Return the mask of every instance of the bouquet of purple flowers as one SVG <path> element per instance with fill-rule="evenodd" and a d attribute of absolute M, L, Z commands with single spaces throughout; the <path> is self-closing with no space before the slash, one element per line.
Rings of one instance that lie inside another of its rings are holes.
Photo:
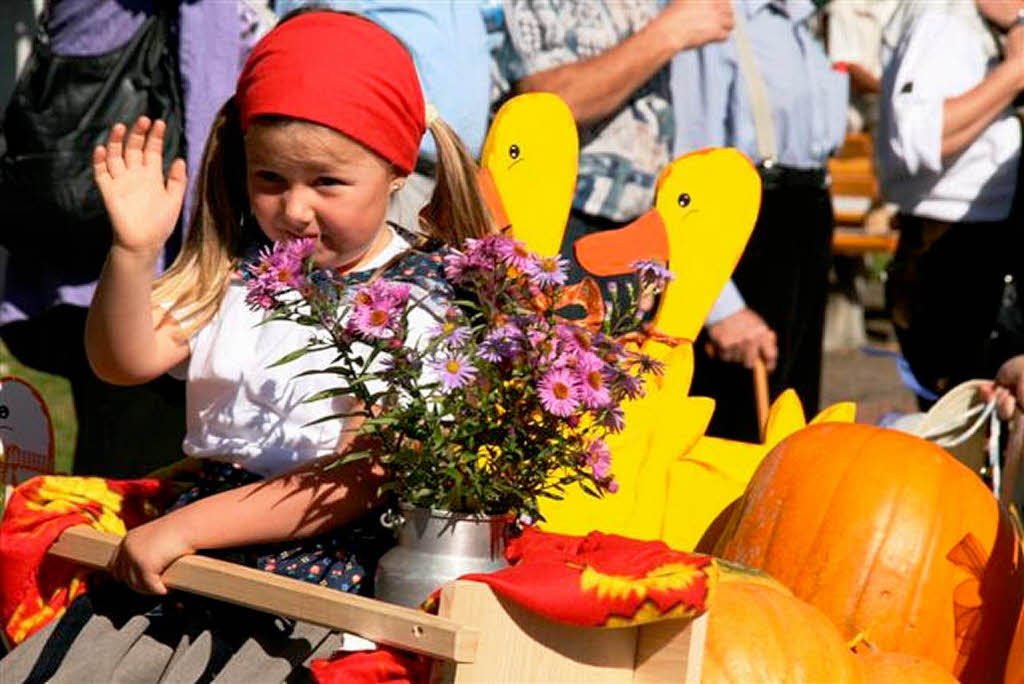
<path fill-rule="evenodd" d="M 312 244 L 303 240 L 280 243 L 264 251 L 256 261 L 246 266 L 249 305 L 269 311 L 271 319 L 287 319 L 311 327 L 310 344 L 283 357 L 280 365 L 315 350 L 334 350 L 334 363 L 320 371 L 338 376 L 338 387 L 307 398 L 308 402 L 347 393 L 359 401 L 354 412 L 325 416 L 323 420 L 358 418 L 358 435 L 372 438 L 372 454 L 388 467 L 392 480 L 385 486 L 408 504 L 454 512 L 500 514 L 511 512 L 537 517 L 537 497 L 559 498 L 563 488 L 576 484 L 595 497 L 617 489 L 605 436 L 623 429 L 622 401 L 642 396 L 645 375 L 662 372 L 659 363 L 618 339 L 640 325 L 644 312 L 672 275 L 657 263 L 639 263 L 635 282 L 623 289 L 595 326 L 564 318 L 558 307 L 566 288 L 566 265 L 560 257 L 538 257 L 510 237 L 496 236 L 468 241 L 463 251 L 449 250 L 443 258 L 444 275 L 459 297 L 441 305 L 411 284 L 379 277 L 357 285 L 311 263 Z M 416 311 L 429 313 L 432 330 L 415 340 L 409 339 L 409 317 Z M 349 451 L 339 462 L 368 457 L 371 451 Z"/>

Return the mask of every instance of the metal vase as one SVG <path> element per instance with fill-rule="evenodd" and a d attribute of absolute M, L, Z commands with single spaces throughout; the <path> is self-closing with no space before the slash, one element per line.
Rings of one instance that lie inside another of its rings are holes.
<path fill-rule="evenodd" d="M 378 564 L 375 577 L 375 594 L 378 599 L 410 607 L 417 607 L 436 589 L 464 574 L 493 571 L 506 566 L 504 553 L 511 517 L 506 515 L 500 516 L 461 514 L 400 504 L 398 513 L 385 513 L 381 523 L 397 531 L 397 545 L 382 556 Z"/>

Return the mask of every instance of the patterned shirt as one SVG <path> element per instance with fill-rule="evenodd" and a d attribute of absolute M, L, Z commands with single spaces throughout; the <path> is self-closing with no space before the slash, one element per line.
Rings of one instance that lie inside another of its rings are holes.
<path fill-rule="evenodd" d="M 574 208 L 586 214 L 616 221 L 630 221 L 652 207 L 657 174 L 669 161 L 674 132 L 668 68 L 664 67 L 632 94 L 619 110 L 603 120 L 580 128 L 581 150 Z M 489 29 L 501 25 L 507 33 L 514 57 L 501 50 L 491 50 L 506 81 L 512 83 L 527 75 L 595 57 L 621 43 L 648 23 L 660 10 L 660 2 L 654 0 L 504 0 L 504 22 L 487 17 Z"/>

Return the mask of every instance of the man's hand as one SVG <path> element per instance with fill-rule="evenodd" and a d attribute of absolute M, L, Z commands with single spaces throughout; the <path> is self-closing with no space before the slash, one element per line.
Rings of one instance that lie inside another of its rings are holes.
<path fill-rule="evenodd" d="M 979 390 L 986 401 L 996 400 L 996 409 L 1001 419 L 1010 420 L 1019 406 L 1024 406 L 1024 355 L 1018 355 L 1005 362 L 999 369 L 994 383 Z"/>
<path fill-rule="evenodd" d="M 666 33 L 675 44 L 675 51 L 696 48 L 711 42 L 720 42 L 729 37 L 734 25 L 733 9 L 731 0 L 672 0 L 655 20 L 659 22 Z"/>
<path fill-rule="evenodd" d="M 776 335 L 756 312 L 748 308 L 744 308 L 737 312 L 708 327 L 707 332 L 711 340 L 709 354 L 724 361 L 742 363 L 745 367 L 753 369 L 759 357 L 764 360 L 766 368 L 770 371 L 774 369 L 777 362 L 778 352 Z"/>
<path fill-rule="evenodd" d="M 150 522 L 130 530 L 122 541 L 110 566 L 110 572 L 116 579 L 127 584 L 137 592 L 162 595 L 168 592 L 161 579 L 162 573 L 178 558 L 196 552 L 188 544 L 171 518 L 158 518 Z"/>

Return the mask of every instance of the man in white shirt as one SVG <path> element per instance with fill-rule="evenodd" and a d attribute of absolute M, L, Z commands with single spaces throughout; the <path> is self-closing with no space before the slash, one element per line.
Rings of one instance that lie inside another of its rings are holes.
<path fill-rule="evenodd" d="M 1011 105 L 1024 88 L 1024 1 L 978 0 L 977 7 L 965 2 L 905 2 L 884 32 L 884 65 L 880 128 L 876 141 L 881 185 L 886 199 L 899 205 L 900 243 L 887 286 L 887 298 L 903 352 L 922 386 L 940 394 L 960 381 L 978 376 L 991 377 L 1015 343 L 1000 336 L 996 324 L 1002 296 L 1021 268 L 1020 229 L 1010 215 L 1015 203 L 1021 145 L 1021 125 Z"/>

